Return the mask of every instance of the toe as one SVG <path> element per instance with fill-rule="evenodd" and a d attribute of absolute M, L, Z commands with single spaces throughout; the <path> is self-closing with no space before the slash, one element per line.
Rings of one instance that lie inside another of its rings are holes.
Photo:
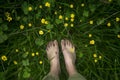
<path fill-rule="evenodd" d="M 58 43 L 57 40 L 54 40 L 54 46 L 57 47 L 58 47 Z"/>

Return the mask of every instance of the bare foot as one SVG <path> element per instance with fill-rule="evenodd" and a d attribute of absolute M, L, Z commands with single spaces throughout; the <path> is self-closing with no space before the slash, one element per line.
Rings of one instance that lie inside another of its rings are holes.
<path fill-rule="evenodd" d="M 71 76 L 77 73 L 75 66 L 75 62 L 76 58 L 75 49 L 74 45 L 68 40 L 61 40 L 62 51 L 64 56 L 66 67 L 67 70 L 70 76 Z"/>
<path fill-rule="evenodd" d="M 49 74 L 54 76 L 58 76 L 60 71 L 59 57 L 59 52 L 58 43 L 55 39 L 54 41 L 49 42 L 46 49 L 48 59 L 50 60 L 50 67 L 51 65 L 50 69 L 50 73 Z"/>

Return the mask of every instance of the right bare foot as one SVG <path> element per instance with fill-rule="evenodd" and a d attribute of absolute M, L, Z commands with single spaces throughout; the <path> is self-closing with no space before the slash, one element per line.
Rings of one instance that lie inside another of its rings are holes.
<path fill-rule="evenodd" d="M 77 73 L 75 66 L 75 62 L 76 58 L 75 49 L 74 45 L 68 40 L 61 40 L 62 51 L 64 56 L 66 67 L 67 70 L 70 76 L 71 76 Z"/>

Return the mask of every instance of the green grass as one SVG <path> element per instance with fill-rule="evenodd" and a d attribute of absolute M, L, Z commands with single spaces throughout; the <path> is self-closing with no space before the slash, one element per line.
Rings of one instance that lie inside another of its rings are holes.
<path fill-rule="evenodd" d="M 46 55 L 46 51 L 45 51 L 47 43 L 52 40 L 58 40 L 59 44 L 60 44 L 61 39 L 68 39 L 73 42 L 76 48 L 77 59 L 76 62 L 76 67 L 79 73 L 86 77 L 87 80 L 119 80 L 120 72 L 120 53 L 119 55 L 120 47 L 120 1 L 118 0 L 97 0 L 99 1 L 93 0 L 76 0 L 72 1 L 58 0 L 26 0 L 28 1 L 20 0 L 22 1 L 16 0 L 5 0 L 7 1 L 1 0 L 0 3 L 0 80 L 42 80 L 43 77 L 49 72 L 50 66 L 49 62 Z M 60 48 L 60 55 L 61 69 L 60 80 L 67 80 L 68 76 L 68 74 L 66 70 L 62 53 Z M 75 14 L 74 21 L 71 21 L 71 17 L 70 16 L 71 14 Z M 48 24 L 41 23 L 41 19 L 46 19 L 44 20 L 48 22 Z M 50 7 L 46 7 L 45 4 L 46 2 L 50 3 Z M 91 39 L 92 40 L 96 41 L 95 42 L 94 44 L 90 44 Z M 43 35 L 39 34 L 40 29 L 42 32 L 43 30 Z M 73 4 L 74 8 L 70 8 L 70 4 Z M 6 55 L 7 60 L 1 58 Z M 23 25 L 24 27 L 22 30 L 19 25 Z M 29 7 L 33 7 L 31 11 L 28 10 Z M 59 19 L 60 15 L 62 15 L 63 19 Z M 28 25 L 30 22 L 32 25 L 30 28 Z M 93 57 L 94 54 L 98 55 L 96 56 L 98 57 Z M 89 34 L 92 34 L 92 37 L 89 37 Z M 41 4 L 42 8 L 38 8 Z M 68 20 L 64 20 L 67 16 Z M 66 26 L 63 24 L 68 24 L 68 26 L 64 27 Z M 70 24 L 74 24 L 73 28 Z M 38 54 L 40 55 L 36 55 L 36 52 L 40 53 Z M 42 60 L 42 64 L 38 63 Z M 88 23 L 93 20 L 93 23 Z M 14 62 L 15 60 L 17 63 L 16 65 Z M 6 13 L 7 12 L 10 14 L 6 15 Z M 100 55 L 103 58 L 99 58 Z M 83 5 L 84 3 L 84 6 L 80 6 Z M 57 14 L 54 13 L 57 12 Z M 12 18 L 12 20 L 9 19 Z M 97 62 L 94 61 L 97 60 Z"/>

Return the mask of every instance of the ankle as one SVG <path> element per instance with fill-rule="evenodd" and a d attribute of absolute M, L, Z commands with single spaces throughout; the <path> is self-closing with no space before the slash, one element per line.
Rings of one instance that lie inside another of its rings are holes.
<path fill-rule="evenodd" d="M 71 61 L 71 63 L 66 64 L 67 71 L 69 75 L 70 76 L 71 76 L 78 73 L 76 69 L 75 64 L 74 65 Z"/>
<path fill-rule="evenodd" d="M 60 66 L 59 61 L 55 60 L 57 61 L 52 61 L 50 64 L 51 68 L 50 66 L 50 73 L 54 75 L 59 75 L 60 70 Z"/>

